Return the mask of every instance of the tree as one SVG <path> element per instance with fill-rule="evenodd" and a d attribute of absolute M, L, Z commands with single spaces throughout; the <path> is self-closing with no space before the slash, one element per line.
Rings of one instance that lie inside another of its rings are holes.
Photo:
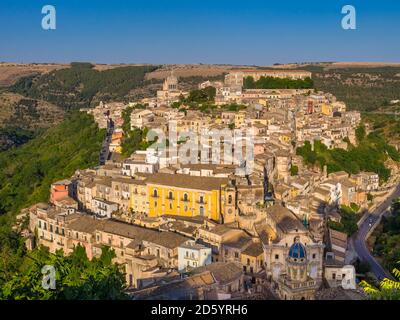
<path fill-rule="evenodd" d="M 244 88 L 249 89 L 254 89 L 256 86 L 255 82 L 253 77 L 249 76 L 244 79 L 244 85 L 243 83 Z"/>
<path fill-rule="evenodd" d="M 364 127 L 364 125 L 360 125 L 360 126 L 356 128 L 356 136 L 358 143 L 362 142 L 366 135 L 365 125 Z"/>
<path fill-rule="evenodd" d="M 363 289 L 369 296 L 371 299 L 378 300 L 400 300 L 400 271 L 397 267 L 392 270 L 392 274 L 393 274 L 397 280 L 393 280 L 385 278 L 381 281 L 378 288 L 365 281 L 361 281 L 360 285 Z"/>
<path fill-rule="evenodd" d="M 249 76 L 249 77 L 244 78 L 243 85 L 245 89 L 309 89 L 313 88 L 313 81 L 311 78 L 299 79 L 282 78 L 266 77 L 260 77 L 256 82 L 253 77 Z"/>
<path fill-rule="evenodd" d="M 112 262 L 115 255 L 114 251 L 107 247 L 103 247 L 101 256 L 89 260 L 84 247 L 78 245 L 69 256 L 64 256 L 62 249 L 52 254 L 45 248 L 34 249 L 27 257 L 27 268 L 21 272 L 15 273 L 11 279 L 3 284 L 0 293 L 0 299 L 27 300 L 79 299 L 83 300 L 126 299 L 125 289 L 125 277 L 121 266 Z M 42 268 L 46 265 L 54 266 L 56 273 L 56 289 L 45 289 L 42 284 L 43 277 Z"/>

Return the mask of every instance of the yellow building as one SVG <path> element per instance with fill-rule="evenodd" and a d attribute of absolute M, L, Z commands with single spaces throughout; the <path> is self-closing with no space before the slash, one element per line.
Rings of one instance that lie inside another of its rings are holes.
<path fill-rule="evenodd" d="M 183 118 L 178 120 L 177 123 L 177 133 L 192 131 L 192 132 L 199 133 L 204 129 L 208 127 L 211 122 L 211 118 L 209 117 L 205 117 L 199 118 L 198 116 L 194 115 L 188 115 Z"/>
<path fill-rule="evenodd" d="M 279 140 L 284 143 L 289 143 L 291 140 L 291 135 L 289 134 L 282 134 L 279 136 Z"/>
<path fill-rule="evenodd" d="M 326 104 L 322 104 L 321 107 L 321 113 L 328 116 L 331 116 L 333 112 L 333 109 L 331 105 Z"/>
<path fill-rule="evenodd" d="M 223 223 L 234 222 L 236 213 L 236 197 L 234 187 L 229 184 L 229 179 L 225 178 L 205 177 L 192 176 L 183 174 L 175 174 L 157 173 L 150 176 L 146 182 L 149 207 L 148 215 L 151 217 L 161 216 L 165 214 L 189 217 L 196 216 L 202 216 Z"/>
<path fill-rule="evenodd" d="M 234 120 L 235 126 L 236 128 L 240 128 L 244 123 L 245 121 L 245 117 L 246 115 L 244 111 L 239 111 L 239 112 L 235 114 L 235 116 Z"/>
<path fill-rule="evenodd" d="M 260 99 L 259 98 L 258 103 L 265 107 L 269 106 L 268 105 L 268 101 L 265 99 Z"/>
<path fill-rule="evenodd" d="M 149 210 L 149 207 L 146 182 L 147 181 L 138 179 L 133 182 L 130 182 L 129 189 L 130 196 L 129 199 L 129 209 L 130 209 L 134 212 L 147 214 Z"/>
<path fill-rule="evenodd" d="M 120 145 L 116 147 L 114 152 L 121 154 L 122 152 L 122 146 Z"/>

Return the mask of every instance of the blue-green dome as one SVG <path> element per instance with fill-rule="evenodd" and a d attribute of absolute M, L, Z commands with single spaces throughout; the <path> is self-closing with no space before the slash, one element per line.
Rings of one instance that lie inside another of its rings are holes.
<path fill-rule="evenodd" d="M 306 250 L 304 246 L 304 245 L 297 241 L 290 247 L 289 252 L 289 257 L 294 258 L 299 258 L 297 259 L 305 258 L 306 256 Z"/>

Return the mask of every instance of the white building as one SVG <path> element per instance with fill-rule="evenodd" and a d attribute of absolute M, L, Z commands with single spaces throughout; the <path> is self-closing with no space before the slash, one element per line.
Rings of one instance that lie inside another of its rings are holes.
<path fill-rule="evenodd" d="M 211 264 L 211 258 L 212 254 L 211 252 L 211 248 L 205 246 L 197 243 L 193 240 L 189 240 L 183 244 L 178 247 L 178 271 L 184 271 L 191 268 L 195 268 Z"/>
<path fill-rule="evenodd" d="M 118 210 L 118 205 L 117 203 L 98 198 L 94 198 L 92 201 L 92 205 L 93 211 L 98 217 L 105 218 L 110 218 L 112 217 L 112 213 Z"/>
<path fill-rule="evenodd" d="M 324 271 L 324 276 L 330 287 L 341 287 L 346 290 L 356 290 L 356 274 L 355 269 L 353 265 L 346 265 L 342 266 L 326 265 Z"/>
<path fill-rule="evenodd" d="M 158 164 L 154 163 L 148 163 L 145 161 L 130 159 L 126 159 L 128 160 L 125 160 L 122 166 L 122 174 L 126 176 L 134 176 L 135 173 L 155 173 L 158 169 Z"/>

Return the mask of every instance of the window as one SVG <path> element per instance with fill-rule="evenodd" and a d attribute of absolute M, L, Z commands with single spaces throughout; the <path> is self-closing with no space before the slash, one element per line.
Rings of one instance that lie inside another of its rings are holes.
<path fill-rule="evenodd" d="M 186 192 L 183 197 L 183 201 L 188 201 L 188 195 Z"/>
<path fill-rule="evenodd" d="M 154 189 L 153 194 L 154 197 L 158 197 L 158 194 L 157 189 Z"/>
<path fill-rule="evenodd" d="M 44 223 L 44 230 L 47 230 L 47 225 L 48 224 Z"/>
<path fill-rule="evenodd" d="M 316 254 L 314 254 L 316 253 L 312 254 L 312 259 L 316 259 Z"/>
<path fill-rule="evenodd" d="M 38 223 L 38 227 L 41 228 L 41 221 L 39 219 Z"/>
<path fill-rule="evenodd" d="M 235 258 L 239 258 L 239 256 L 238 252 L 235 252 L 234 254 Z"/>
<path fill-rule="evenodd" d="M 204 203 L 204 198 L 205 197 L 201 196 L 199 198 L 199 203 Z"/>
<path fill-rule="evenodd" d="M 202 206 L 200 206 L 200 216 L 204 216 L 204 207 Z"/>
<path fill-rule="evenodd" d="M 53 232 L 53 225 L 50 224 L 49 226 L 50 228 L 50 232 Z"/>
<path fill-rule="evenodd" d="M 279 255 L 277 254 L 275 254 L 275 260 L 278 260 L 279 259 Z"/>
<path fill-rule="evenodd" d="M 172 191 L 169 191 L 168 195 L 168 199 L 171 200 L 173 199 L 173 195 Z"/>
<path fill-rule="evenodd" d="M 229 195 L 228 198 L 228 204 L 232 204 L 232 195 Z"/>
<path fill-rule="evenodd" d="M 78 239 L 79 235 L 77 231 L 75 234 L 76 239 Z"/>

